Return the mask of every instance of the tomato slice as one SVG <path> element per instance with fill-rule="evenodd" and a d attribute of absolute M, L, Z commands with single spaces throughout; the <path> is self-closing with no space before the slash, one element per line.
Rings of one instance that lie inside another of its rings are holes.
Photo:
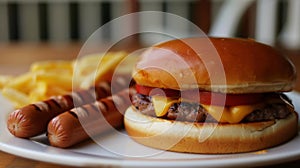
<path fill-rule="evenodd" d="M 202 104 L 209 105 L 229 106 L 246 105 L 258 103 L 264 100 L 265 94 L 261 93 L 236 94 L 229 94 L 219 93 L 204 91 L 199 91 L 198 89 L 181 91 L 181 93 L 179 90 L 165 89 L 152 87 L 142 86 L 137 84 L 136 89 L 138 93 L 151 96 L 155 95 L 159 95 L 169 97 L 175 97 L 180 98 L 180 96 L 183 100 L 192 101 L 196 101 Z"/>
<path fill-rule="evenodd" d="M 229 106 L 246 105 L 258 103 L 262 101 L 264 96 L 264 94 L 259 93 L 241 94 L 229 94 L 217 93 L 202 91 L 200 92 L 199 93 L 200 98 L 199 102 L 202 104 L 210 105 Z"/>
<path fill-rule="evenodd" d="M 136 84 L 136 89 L 138 93 L 150 96 L 157 95 L 159 95 L 169 97 L 180 97 L 180 91 L 171 89 L 165 89 L 152 87 L 144 86 Z"/>

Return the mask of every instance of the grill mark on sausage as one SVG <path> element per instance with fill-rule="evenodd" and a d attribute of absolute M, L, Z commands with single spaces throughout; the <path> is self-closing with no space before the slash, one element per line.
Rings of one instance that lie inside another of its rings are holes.
<path fill-rule="evenodd" d="M 70 110 L 70 111 L 67 112 L 69 113 L 74 117 L 77 119 L 78 119 L 78 117 L 76 113 Z"/>
<path fill-rule="evenodd" d="M 111 100 L 105 100 L 107 99 L 103 100 L 100 102 L 98 102 L 104 105 L 102 106 L 106 107 L 104 109 L 100 109 L 100 111 L 104 116 L 107 115 L 108 110 L 109 112 L 110 107 L 109 102 L 107 102 Z"/>
<path fill-rule="evenodd" d="M 83 101 L 82 103 L 85 104 L 88 102 L 92 102 L 96 100 L 90 92 L 89 90 L 87 91 L 82 90 L 84 91 L 79 91 L 77 92 L 79 96 L 80 96 Z"/>
<path fill-rule="evenodd" d="M 47 106 L 49 106 L 47 102 L 48 101 L 44 101 L 42 102 L 38 102 L 33 104 L 39 109 L 40 112 L 48 112 L 49 111 L 49 107 Z"/>
<path fill-rule="evenodd" d="M 63 108 L 61 104 L 62 103 L 60 103 L 55 99 L 49 99 L 52 100 L 53 104 L 54 104 L 59 108 Z"/>
<path fill-rule="evenodd" d="M 83 104 L 83 100 L 82 97 L 77 93 L 79 92 L 72 92 L 71 95 L 72 95 L 73 103 L 77 106 L 79 106 Z"/>
<path fill-rule="evenodd" d="M 96 95 L 96 99 L 100 99 L 105 97 L 101 95 L 111 95 L 111 90 L 110 85 L 112 84 L 108 83 L 101 83 L 97 86 L 99 87 L 92 88 L 95 90 L 93 91 L 97 93 Z"/>
<path fill-rule="evenodd" d="M 89 111 L 83 106 L 79 107 L 77 107 L 76 110 L 75 114 L 76 113 L 78 117 L 79 118 L 89 116 Z"/>
<path fill-rule="evenodd" d="M 59 106 L 62 110 L 67 109 L 71 107 L 73 108 L 73 100 L 71 96 L 69 95 L 63 95 L 61 96 L 53 97 L 52 99 L 56 100 L 55 101 Z"/>
<path fill-rule="evenodd" d="M 102 103 L 103 102 L 98 101 L 94 103 L 95 107 L 99 109 L 99 110 L 103 110 L 107 111 L 108 109 L 107 105 Z"/>
<path fill-rule="evenodd" d="M 32 104 L 33 107 L 34 105 L 35 110 L 40 111 L 38 112 L 42 112 L 42 109 L 36 104 Z"/>
<path fill-rule="evenodd" d="M 92 105 L 91 103 L 91 108 L 95 111 L 99 111 L 100 108 L 97 107 L 95 103 L 93 103 Z"/>

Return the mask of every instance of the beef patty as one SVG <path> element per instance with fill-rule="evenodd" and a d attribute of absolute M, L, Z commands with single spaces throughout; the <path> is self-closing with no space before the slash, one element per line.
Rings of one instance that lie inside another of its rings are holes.
<path fill-rule="evenodd" d="M 217 122 L 199 103 L 185 102 L 181 102 L 179 103 L 174 103 L 168 110 L 167 114 L 162 117 L 166 119 L 183 121 L 198 122 Z M 291 112 L 289 108 L 289 105 L 284 102 L 277 103 L 267 103 L 263 106 L 255 110 L 246 116 L 241 122 L 252 122 L 265 121 L 277 119 L 282 119 L 287 117 Z M 152 102 L 150 96 L 139 94 L 135 94 L 132 98 L 132 102 L 136 109 L 142 113 L 146 115 L 152 116 L 156 116 Z M 280 93 L 276 96 L 282 97 L 283 99 L 291 104 L 291 102 L 286 95 Z"/>

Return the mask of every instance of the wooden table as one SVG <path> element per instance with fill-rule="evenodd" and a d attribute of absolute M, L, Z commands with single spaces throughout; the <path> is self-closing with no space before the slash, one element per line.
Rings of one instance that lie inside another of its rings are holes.
<path fill-rule="evenodd" d="M 33 61 L 42 60 L 57 59 L 61 59 L 68 60 L 76 58 L 79 51 L 82 45 L 77 43 L 69 44 L 36 44 L 30 43 L 32 44 L 0 44 L 0 74 L 18 74 L 24 72 L 28 70 L 29 66 Z M 68 166 L 64 166 L 31 160 L 16 156 L 0 151 L 0 167 L 3 168 L 41 168 L 68 168 Z M 293 52 L 286 52 L 289 56 L 299 72 L 300 72 L 300 51 L 295 51 Z M 300 158 L 297 160 L 292 162 L 288 162 L 277 165 L 273 165 L 272 167 L 287 167 L 291 166 L 298 167 L 300 164 Z M 296 86 L 296 90 L 300 92 L 300 73 L 298 73 L 298 78 Z"/>

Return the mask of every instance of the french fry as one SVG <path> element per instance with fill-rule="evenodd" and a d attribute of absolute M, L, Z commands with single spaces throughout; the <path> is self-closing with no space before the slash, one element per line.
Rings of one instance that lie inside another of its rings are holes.
<path fill-rule="evenodd" d="M 30 67 L 30 71 L 33 72 L 37 72 L 41 71 L 45 72 L 54 71 L 60 70 L 58 71 L 63 71 L 67 72 L 72 73 L 73 69 L 73 62 L 71 61 L 65 61 L 57 60 L 55 61 L 45 61 L 33 63 Z"/>
<path fill-rule="evenodd" d="M 30 73 L 26 73 L 15 78 L 7 83 L 6 87 L 13 88 L 15 89 L 23 92 L 26 93 L 30 92 L 31 88 L 32 88 L 35 81 L 34 76 L 34 74 L 33 74 L 29 72 Z"/>
<path fill-rule="evenodd" d="M 46 87 L 48 87 L 46 82 L 45 82 L 39 81 L 41 82 L 37 82 L 36 81 L 35 86 L 31 91 L 28 96 L 29 96 L 30 103 L 31 102 L 36 102 L 40 100 L 46 99 L 47 98 L 46 94 L 48 90 L 48 88 Z"/>
<path fill-rule="evenodd" d="M 1 89 L 9 83 L 9 81 L 10 81 L 14 78 L 12 76 L 4 75 L 0 75 L 0 89 Z"/>
<path fill-rule="evenodd" d="M 58 73 L 60 74 L 49 72 L 45 72 L 40 73 L 36 73 L 36 80 L 38 81 L 42 81 L 49 84 L 50 85 L 54 85 L 59 86 L 66 89 L 66 90 L 70 90 L 72 87 L 72 75 L 63 73 Z"/>
<path fill-rule="evenodd" d="M 139 55 L 130 55 L 128 56 L 120 62 L 118 66 L 115 70 L 115 73 L 120 74 L 131 74 L 132 71 L 134 66 L 136 63 L 139 57 L 137 56 Z"/>
<path fill-rule="evenodd" d="M 80 88 L 86 89 L 93 84 L 105 79 L 115 68 L 118 64 L 119 63 L 124 59 L 127 54 L 126 52 L 117 52 L 112 55 L 111 54 L 111 53 L 106 55 L 102 58 L 103 59 L 96 62 L 98 62 L 95 68 L 94 72 L 91 73 L 85 77 L 84 77 L 83 81 L 80 85 Z"/>
<path fill-rule="evenodd" d="M 125 52 L 119 52 L 114 55 L 110 57 L 112 58 L 106 60 L 106 61 L 104 60 L 99 64 L 96 72 L 95 81 L 98 82 L 100 81 L 103 76 L 105 76 L 106 73 L 110 71 L 113 71 L 118 64 L 119 63 L 126 57 L 127 53 Z"/>
<path fill-rule="evenodd" d="M 15 89 L 7 87 L 5 87 L 2 91 L 2 95 L 8 99 L 13 103 L 16 108 L 19 108 L 26 105 L 30 103 L 29 97 L 26 94 L 19 91 Z"/>

